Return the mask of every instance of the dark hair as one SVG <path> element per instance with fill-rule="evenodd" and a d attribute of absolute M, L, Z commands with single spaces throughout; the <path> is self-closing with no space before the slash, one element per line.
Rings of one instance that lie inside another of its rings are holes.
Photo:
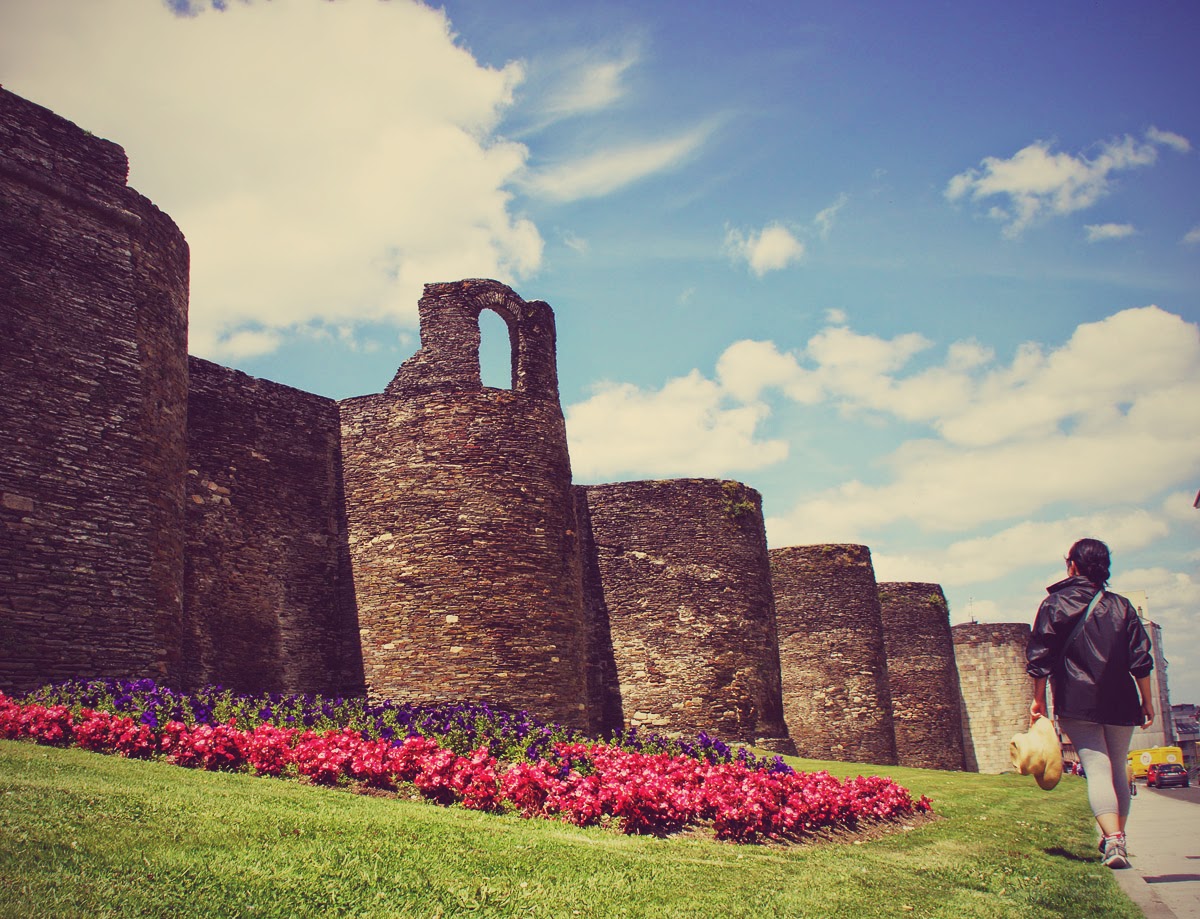
<path fill-rule="evenodd" d="M 1067 560 L 1074 563 L 1079 572 L 1096 586 L 1102 588 L 1106 585 L 1110 575 L 1110 553 L 1108 547 L 1101 541 L 1089 538 L 1077 540 L 1068 552 Z"/>

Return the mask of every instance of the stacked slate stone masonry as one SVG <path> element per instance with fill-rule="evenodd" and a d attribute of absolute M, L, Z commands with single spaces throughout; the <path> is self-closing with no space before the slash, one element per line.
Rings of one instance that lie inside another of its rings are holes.
<path fill-rule="evenodd" d="M 575 486 L 557 385 L 555 324 L 552 308 L 488 279 L 427 285 L 420 303 L 421 347 L 380 393 L 337 402 L 240 373 L 186 354 L 188 249 L 179 228 L 128 185 L 125 153 L 48 111 L 0 88 L 0 690 L 19 691 L 66 678 L 150 677 L 184 689 L 215 682 L 239 690 L 373 695 L 420 701 L 474 700 L 512 707 L 598 733 L 633 727 L 759 743 L 768 749 L 849 760 L 961 768 L 959 726 L 921 700 L 951 690 L 946 603 L 922 604 L 877 585 L 866 546 L 809 546 L 767 551 L 760 495 L 740 483 L 700 479 Z M 480 314 L 486 309 L 507 323 L 512 357 L 512 388 L 484 388 L 479 372 Z M 931 756 L 940 741 L 951 756 Z"/>
<path fill-rule="evenodd" d="M 860 545 L 833 544 L 772 549 L 770 559 L 785 696 L 785 712 L 790 734 L 799 749 L 819 758 L 890 764 L 898 763 L 879 595 L 869 548 Z"/>
<path fill-rule="evenodd" d="M 1023 623 L 964 623 L 951 627 L 960 690 L 960 709 L 963 728 L 965 765 L 968 770 L 985 773 L 998 773 L 1011 769 L 1009 761 L 1009 739 L 1028 728 L 1031 682 L 1025 671 L 1025 648 L 1031 635 L 1031 625 Z"/>
<path fill-rule="evenodd" d="M 362 666 L 344 508 L 339 407 L 335 401 L 240 373 L 193 357 L 188 364 L 187 471 L 184 487 L 185 535 L 182 656 L 177 678 L 183 686 L 218 684 L 256 692 L 281 690 L 343 695 L 363 692 Z"/>
<path fill-rule="evenodd" d="M 793 751 L 783 719 L 779 655 L 760 495 L 739 483 L 696 479 L 596 485 L 578 489 L 588 551 L 584 596 L 597 624 L 607 631 L 597 636 L 596 648 L 605 652 L 596 673 L 598 710 L 610 714 L 604 727 L 626 723 L 666 732 L 695 733 L 698 727 L 720 737 L 755 737 L 759 744 L 784 753 Z"/>
<path fill-rule="evenodd" d="M 0 685 L 20 689 L 80 675 L 177 678 L 181 648 L 184 537 L 182 496 L 186 465 L 188 249 L 183 236 L 170 219 L 126 184 L 129 163 L 121 147 L 95 137 L 44 109 L 0 89 L 0 538 Z"/>
<path fill-rule="evenodd" d="M 879 585 L 879 592 L 898 759 L 901 765 L 923 768 L 964 770 L 959 683 L 946 599 L 940 586 L 932 583 L 886 582 Z"/>
<path fill-rule="evenodd" d="M 366 683 L 370 691 L 389 698 L 428 701 L 451 699 L 488 701 L 526 709 L 573 727 L 589 728 L 587 650 L 576 521 L 564 421 L 558 398 L 553 311 L 543 302 L 527 302 L 494 280 L 428 285 L 420 302 L 421 346 L 382 394 L 347 400 L 341 405 L 348 526 Z M 483 388 L 479 368 L 479 314 L 488 308 L 507 322 L 515 356 L 512 390 Z"/>

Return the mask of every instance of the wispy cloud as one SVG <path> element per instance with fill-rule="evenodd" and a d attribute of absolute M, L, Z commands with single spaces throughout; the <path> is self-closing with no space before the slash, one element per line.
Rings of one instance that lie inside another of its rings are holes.
<path fill-rule="evenodd" d="M 1191 146 L 1186 139 L 1174 133 L 1151 129 L 1142 141 L 1128 136 L 1099 144 L 1097 153 L 1090 157 L 1053 151 L 1053 145 L 1042 140 L 1028 145 L 1009 158 L 985 157 L 980 166 L 955 175 L 944 190 L 949 201 L 968 199 L 978 202 L 998 198 L 1007 203 L 993 205 L 987 213 L 1004 224 L 1003 234 L 1010 239 L 1018 236 L 1030 225 L 1041 218 L 1065 215 L 1091 207 L 1109 192 L 1113 173 L 1148 166 L 1156 162 L 1160 145 L 1185 153 Z"/>
<path fill-rule="evenodd" d="M 634 47 L 627 47 L 615 56 L 593 49 L 571 53 L 555 64 L 547 76 L 555 84 L 545 95 L 538 107 L 546 122 L 602 110 L 611 106 L 625 95 L 624 75 L 639 61 L 640 54 Z"/>
<path fill-rule="evenodd" d="M 711 134 L 711 126 L 702 126 L 673 137 L 603 150 L 529 174 L 523 183 L 528 193 L 559 202 L 566 202 L 608 195 L 650 176 L 677 168 L 695 154 Z"/>
<path fill-rule="evenodd" d="M 1180 153 L 1188 153 L 1191 149 L 1191 144 L 1188 139 L 1174 132 L 1160 130 L 1152 126 L 1146 133 L 1147 139 L 1153 143 L 1170 147 Z"/>
<path fill-rule="evenodd" d="M 725 239 L 725 251 L 736 261 L 746 263 L 754 275 L 761 278 L 769 271 L 780 270 L 802 260 L 805 254 L 805 247 L 784 224 L 774 222 L 757 231 L 744 232 L 735 228 L 728 229 Z"/>
<path fill-rule="evenodd" d="M 1105 223 L 1085 226 L 1086 237 L 1088 242 L 1095 242 L 1125 238 L 1134 235 L 1136 231 L 1132 225 L 1128 224 Z"/>
<path fill-rule="evenodd" d="M 1181 242 L 1188 245 L 1200 244 L 1200 223 L 1189 230 L 1182 239 Z"/>
<path fill-rule="evenodd" d="M 581 255 L 586 254 L 589 249 L 589 244 L 587 240 L 580 237 L 573 233 L 567 233 L 563 238 L 563 242 L 567 247 Z"/>
<path fill-rule="evenodd" d="M 827 239 L 832 229 L 836 217 L 849 200 L 849 196 L 843 193 L 828 207 L 820 211 L 816 216 L 813 221 L 818 233 L 822 239 Z"/>

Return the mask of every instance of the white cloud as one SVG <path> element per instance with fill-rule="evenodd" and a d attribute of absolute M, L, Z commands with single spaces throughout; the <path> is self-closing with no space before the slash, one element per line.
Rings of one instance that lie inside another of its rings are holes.
<path fill-rule="evenodd" d="M 1200 244 L 1200 223 L 1189 230 L 1182 239 L 1182 242 L 1189 245 L 1194 244 Z"/>
<path fill-rule="evenodd" d="M 1085 225 L 1085 230 L 1088 242 L 1094 242 L 1125 238 L 1135 234 L 1135 228 L 1129 224 L 1104 223 L 1104 224 Z"/>
<path fill-rule="evenodd" d="M 772 342 L 746 340 L 735 343 L 727 348 L 718 360 L 716 371 L 717 378 L 723 390 L 733 398 L 743 402 L 754 402 L 765 388 L 796 390 L 797 394 L 807 379 L 807 372 L 801 368 L 795 356 L 781 353 Z M 797 400 L 814 402 L 819 395 L 819 390 L 812 389 L 810 398 Z"/>
<path fill-rule="evenodd" d="M 1164 131 L 1151 127 L 1146 133 L 1147 139 L 1156 144 L 1170 147 L 1180 153 L 1188 153 L 1191 149 L 1191 144 L 1188 139 L 1174 132 Z"/>
<path fill-rule="evenodd" d="M 951 586 L 982 584 L 1008 575 L 1023 568 L 1055 564 L 1075 541 L 1085 535 L 1101 534 L 1115 555 L 1142 548 L 1167 535 L 1170 529 L 1168 522 L 1160 515 L 1141 509 L 1116 509 L 1087 515 L 1066 517 L 1049 521 L 1025 521 L 986 535 L 957 541 L 923 552 L 872 553 L 878 580 L 928 580 Z"/>
<path fill-rule="evenodd" d="M 549 68 L 551 72 L 544 78 L 553 85 L 539 106 L 544 117 L 550 121 L 604 109 L 619 101 L 625 94 L 623 79 L 626 72 L 639 61 L 639 52 L 630 46 L 615 57 L 597 49 L 580 50 L 568 54 Z"/>
<path fill-rule="evenodd" d="M 993 205 L 988 215 L 1005 223 L 1004 236 L 1017 237 L 1031 224 L 1042 217 L 1066 215 L 1092 206 L 1108 193 L 1112 175 L 1117 172 L 1152 165 L 1157 159 L 1159 145 L 1180 151 L 1191 148 L 1186 139 L 1172 133 L 1151 129 L 1143 142 L 1129 136 L 1100 144 L 1097 152 L 1092 158 L 1053 152 L 1051 143 L 1039 140 L 1020 150 L 1010 158 L 984 157 L 979 168 L 969 169 L 952 177 L 944 192 L 951 202 L 967 198 L 976 201 L 997 197 L 1007 198 L 1007 206 Z"/>
<path fill-rule="evenodd" d="M 630 384 L 602 383 L 588 400 L 567 407 L 565 413 L 575 479 L 596 482 L 632 474 L 644 477 L 669 476 L 719 476 L 761 468 L 786 458 L 789 446 L 782 440 L 759 440 L 756 430 L 769 411 L 764 403 L 731 404 L 722 387 L 696 372 L 671 380 L 659 390 L 643 390 Z"/>
<path fill-rule="evenodd" d="M 754 274 L 761 279 L 768 271 L 779 270 L 803 259 L 806 247 L 781 223 L 771 223 L 759 231 L 746 234 L 736 229 L 728 229 L 725 241 L 726 251 L 736 260 L 746 262 Z"/>
<path fill-rule="evenodd" d="M 903 520 L 940 531 L 968 530 L 982 524 L 1027 517 L 1061 502 L 1105 503 L 1112 494 L 1135 503 L 1200 477 L 1200 329 L 1155 307 L 1126 310 L 1100 322 L 1081 325 L 1066 344 L 1048 353 L 1035 344 L 1022 347 L 1007 366 L 992 366 L 989 352 L 973 342 L 951 349 L 944 363 L 905 375 L 898 373 L 923 344 L 919 337 L 902 336 L 888 343 L 845 330 L 825 330 L 811 340 L 805 354 L 818 365 L 810 370 L 797 360 L 793 379 L 808 386 L 804 401 L 813 401 L 812 386 L 851 414 L 863 410 L 927 425 L 938 436 L 909 440 L 885 458 L 886 481 L 876 485 L 853 480 L 806 498 L 790 511 L 769 521 L 773 544 L 855 538 Z"/>
<path fill-rule="evenodd" d="M 1165 498 L 1161 508 L 1163 513 L 1177 526 L 1181 524 L 1188 526 L 1194 531 L 1196 536 L 1200 537 L 1200 512 L 1196 507 L 1197 491 L 1193 488 L 1188 490 L 1174 492 Z M 1200 560 L 1200 550 L 1197 550 L 1197 559 Z M 1200 543 L 1200 538 L 1193 540 Z"/>
<path fill-rule="evenodd" d="M 997 364 L 991 351 L 973 340 L 952 344 L 941 361 L 914 371 L 910 363 L 933 346 L 925 337 L 912 333 L 885 339 L 831 326 L 814 335 L 800 352 L 784 352 L 770 341 L 739 341 L 720 355 L 712 381 L 696 371 L 653 392 L 610 383 L 585 402 L 568 408 L 573 452 L 589 475 L 705 473 L 760 468 L 784 458 L 786 442 L 758 438 L 773 399 L 782 397 L 803 405 L 832 404 L 851 421 L 861 416 L 926 426 L 928 436 L 909 439 L 877 461 L 881 482 L 851 480 L 805 497 L 793 508 L 768 519 L 773 545 L 855 539 L 902 522 L 933 532 L 968 532 L 979 526 L 1030 519 L 1055 505 L 1108 506 L 1113 495 L 1132 503 L 1155 499 L 1166 489 L 1190 484 L 1200 478 L 1200 328 L 1154 306 L 1123 311 L 1099 322 L 1083 324 L 1060 348 L 1024 345 L 1007 364 Z"/>
<path fill-rule="evenodd" d="M 881 409 L 890 401 L 885 394 L 890 385 L 891 373 L 903 367 L 914 356 L 930 346 L 930 342 L 918 333 L 908 333 L 890 340 L 857 333 L 846 327 L 829 327 L 809 340 L 804 353 L 817 365 L 815 376 L 826 395 L 845 408 Z"/>
<path fill-rule="evenodd" d="M 821 239 L 827 239 L 831 231 L 835 220 L 838 214 L 847 203 L 849 199 L 847 195 L 843 193 L 828 207 L 819 212 L 813 220 Z"/>
<path fill-rule="evenodd" d="M 221 354 L 235 360 L 272 352 L 280 345 L 282 337 L 278 331 L 257 329 L 240 329 L 227 334 L 222 341 Z M 197 348 L 193 347 L 189 351 L 195 352 Z"/>
<path fill-rule="evenodd" d="M 584 157 L 530 173 L 523 180 L 524 187 L 531 193 L 557 202 L 568 202 L 607 195 L 654 174 L 677 168 L 698 150 L 711 133 L 711 126 L 702 126 L 670 138 L 601 150 Z"/>
<path fill-rule="evenodd" d="M 1010 364 L 959 382 L 973 394 L 961 411 L 932 420 L 940 433 L 950 443 L 974 448 L 1024 438 L 1050 436 L 1070 426 L 1079 434 L 1102 433 L 1114 425 L 1149 431 L 1160 425 L 1169 428 L 1173 411 L 1170 401 L 1194 390 L 1200 377 L 1200 332 L 1195 324 L 1152 306 L 1122 311 L 1102 321 L 1080 325 L 1066 344 L 1048 353 L 1033 343 L 1022 347 Z M 1178 407 L 1180 425 L 1192 410 L 1184 405 Z"/>
<path fill-rule="evenodd" d="M 1028 617 L 1032 621 L 1032 614 L 1028 611 L 1037 608 L 1034 604 L 1024 604 L 1019 615 L 1015 615 L 1009 605 L 989 598 L 976 598 L 970 595 L 965 604 L 957 605 L 951 602 L 950 607 L 950 619 L 953 624 L 971 621 L 978 622 L 1000 622 L 1023 621 Z M 905 575 L 904 580 L 912 580 Z"/>
<path fill-rule="evenodd" d="M 377 319 L 412 326 L 423 282 L 481 275 L 515 282 L 533 273 L 541 263 L 542 241 L 535 225 L 512 211 L 509 187 L 526 165 L 527 150 L 492 133 L 524 74 L 516 62 L 499 69 L 483 67 L 455 42 L 444 12 L 411 2 L 231 3 L 224 13 L 206 9 L 184 18 L 146 0 L 43 0 L 6 7 L 0 49 L 5 86 L 124 146 L 131 159 L 131 184 L 172 216 L 189 241 L 192 257 L 191 349 L 210 357 L 234 357 L 272 348 L 285 331 L 316 322 L 337 325 Z"/>
<path fill-rule="evenodd" d="M 1195 633 L 1196 614 L 1200 609 L 1200 581 L 1191 574 L 1171 570 L 1165 567 L 1157 566 L 1151 568 L 1133 569 L 1125 572 L 1115 571 L 1112 581 L 1113 587 L 1116 592 L 1141 590 L 1145 592 L 1148 604 L 1147 613 L 1152 620 L 1164 626 L 1172 626 L 1181 632 L 1185 630 Z"/>

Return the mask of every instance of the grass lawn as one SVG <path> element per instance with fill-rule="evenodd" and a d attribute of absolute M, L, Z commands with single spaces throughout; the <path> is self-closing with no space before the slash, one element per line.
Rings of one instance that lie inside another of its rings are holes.
<path fill-rule="evenodd" d="M 1082 778 L 1065 777 L 1056 791 L 1044 793 L 1029 779 L 885 767 L 877 771 L 932 799 L 938 819 L 877 838 L 786 846 L 740 846 L 695 836 L 665 839 L 626 837 L 612 830 L 588 829 L 306 786 L 297 782 L 181 769 L 170 765 L 0 740 L 0 918 L 139 916 L 185 917 L 318 916 L 407 917 L 463 916 L 870 917 L 1141 917 L 1099 861 Z M 826 769 L 840 777 L 872 772 L 872 767 L 791 759 L 797 769 Z"/>

